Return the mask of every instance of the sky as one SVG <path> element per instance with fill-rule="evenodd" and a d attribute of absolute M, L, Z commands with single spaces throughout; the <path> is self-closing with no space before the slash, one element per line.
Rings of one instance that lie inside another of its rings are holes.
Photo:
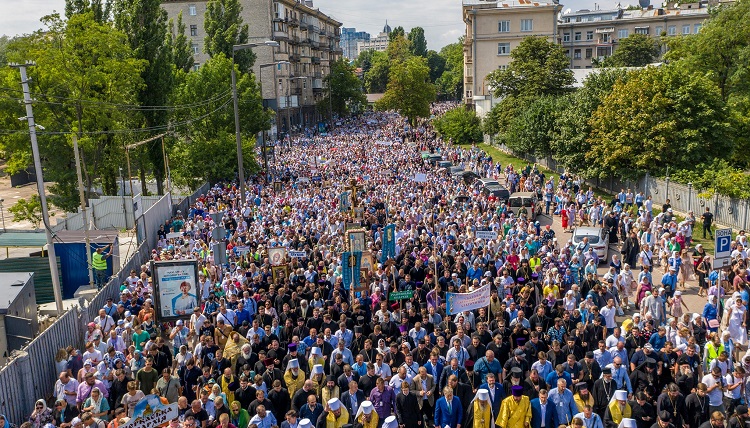
<path fill-rule="evenodd" d="M 463 33 L 465 29 L 461 15 L 461 0 L 314 0 L 314 7 L 342 22 L 345 27 L 353 27 L 360 31 L 366 31 L 375 36 L 382 30 L 387 20 L 390 27 L 403 26 L 407 32 L 413 27 L 420 26 L 424 28 L 429 49 L 440 50 L 443 46 L 455 42 Z M 30 33 L 42 27 L 39 18 L 55 11 L 63 13 L 65 0 L 0 0 L 0 34 L 12 35 Z M 595 4 L 592 0 L 561 0 L 565 9 L 570 8 L 574 10 L 585 8 L 593 9 Z M 613 7 L 617 4 L 617 0 L 599 0 L 596 4 L 602 8 Z M 623 7 L 628 2 L 623 1 Z"/>

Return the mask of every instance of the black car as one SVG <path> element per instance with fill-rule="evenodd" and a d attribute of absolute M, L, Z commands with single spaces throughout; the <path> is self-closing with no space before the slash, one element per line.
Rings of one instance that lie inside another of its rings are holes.
<path fill-rule="evenodd" d="M 509 190 L 500 185 L 486 185 L 482 187 L 481 192 L 486 196 L 492 195 L 498 200 L 503 202 L 507 202 L 510 196 Z"/>

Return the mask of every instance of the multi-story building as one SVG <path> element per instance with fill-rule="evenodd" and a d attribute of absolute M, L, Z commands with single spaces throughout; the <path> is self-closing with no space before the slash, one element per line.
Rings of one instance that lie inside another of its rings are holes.
<path fill-rule="evenodd" d="M 316 105 L 324 96 L 323 78 L 330 73 L 330 65 L 342 57 L 341 36 L 341 23 L 313 7 L 312 0 L 241 0 L 243 21 L 249 26 L 249 43 L 261 43 L 267 39 L 279 42 L 279 47 L 262 46 L 252 49 L 257 58 L 254 67 L 254 73 L 259 77 L 265 106 L 276 111 L 276 126 L 272 127 L 272 139 L 277 131 L 284 133 L 313 125 L 327 115 L 317 111 Z M 181 11 L 193 52 L 196 68 L 209 59 L 204 50 L 206 0 L 164 0 L 162 6 L 174 21 Z"/>
<path fill-rule="evenodd" d="M 369 33 L 363 31 L 357 32 L 355 28 L 347 28 L 342 28 L 341 41 L 341 46 L 343 50 L 343 56 L 350 60 L 354 60 L 358 57 L 357 42 L 369 42 L 371 37 Z"/>
<path fill-rule="evenodd" d="M 655 8 L 651 6 L 642 9 L 630 10 L 617 9 L 603 10 L 582 10 L 564 13 L 561 17 L 558 29 L 559 34 L 558 41 L 564 48 L 570 59 L 570 69 L 593 68 L 595 61 L 604 59 L 615 51 L 621 40 L 633 34 L 647 35 L 658 39 L 664 35 L 668 36 L 696 34 L 709 16 L 707 7 L 699 3 L 681 4 L 676 8 Z"/>
<path fill-rule="evenodd" d="M 363 41 L 357 42 L 357 56 L 363 52 L 369 50 L 373 50 L 382 52 L 386 51 L 389 43 L 389 37 L 392 30 L 386 21 L 383 31 L 376 36 L 367 41 Z"/>
<path fill-rule="evenodd" d="M 526 36 L 542 36 L 551 41 L 557 41 L 557 17 L 562 6 L 551 0 L 463 0 L 463 19 L 466 25 L 466 32 L 464 42 L 464 101 L 475 108 L 481 117 L 492 108 L 493 97 L 486 78 L 492 71 L 505 68 L 511 61 L 510 53 Z"/>
<path fill-rule="evenodd" d="M 684 3 L 671 8 L 657 8 L 650 6 L 641 9 L 627 10 L 620 9 L 566 11 L 560 15 L 563 6 L 553 0 L 463 0 L 463 16 L 466 27 L 464 46 L 464 102 L 474 107 L 479 115 L 483 116 L 498 100 L 494 98 L 486 80 L 487 75 L 498 68 L 505 68 L 511 62 L 510 53 L 525 36 L 542 36 L 562 45 L 570 59 L 570 69 L 592 68 L 596 60 L 602 60 L 614 52 L 622 39 L 632 34 L 643 34 L 658 38 L 665 36 L 696 34 L 709 16 L 706 3 Z"/>

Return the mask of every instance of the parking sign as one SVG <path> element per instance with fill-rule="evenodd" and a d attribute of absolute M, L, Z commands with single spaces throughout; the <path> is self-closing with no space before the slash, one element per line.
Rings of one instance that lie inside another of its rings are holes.
<path fill-rule="evenodd" d="M 715 239 L 715 253 L 713 266 L 715 270 L 729 265 L 731 261 L 731 251 L 732 229 L 722 229 L 716 230 Z"/>

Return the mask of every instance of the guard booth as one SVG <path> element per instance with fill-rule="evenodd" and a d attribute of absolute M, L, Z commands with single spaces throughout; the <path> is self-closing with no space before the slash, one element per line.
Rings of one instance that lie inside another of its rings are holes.
<path fill-rule="evenodd" d="M 15 231 L 0 233 L 0 247 L 4 247 L 5 251 L 0 250 L 0 272 L 11 272 L 26 271 L 34 273 L 34 284 L 37 304 L 42 304 L 54 302 L 54 293 L 52 285 L 52 279 L 46 249 L 46 234 L 42 231 Z M 89 284 L 88 269 L 84 231 L 71 231 L 63 230 L 54 233 L 54 242 L 63 299 L 73 299 L 76 292 L 80 286 Z M 108 276 L 119 271 L 120 263 L 118 231 L 114 230 L 95 230 L 89 232 L 91 243 L 91 253 L 97 248 L 114 243 L 113 250 L 113 256 L 108 259 Z"/>

